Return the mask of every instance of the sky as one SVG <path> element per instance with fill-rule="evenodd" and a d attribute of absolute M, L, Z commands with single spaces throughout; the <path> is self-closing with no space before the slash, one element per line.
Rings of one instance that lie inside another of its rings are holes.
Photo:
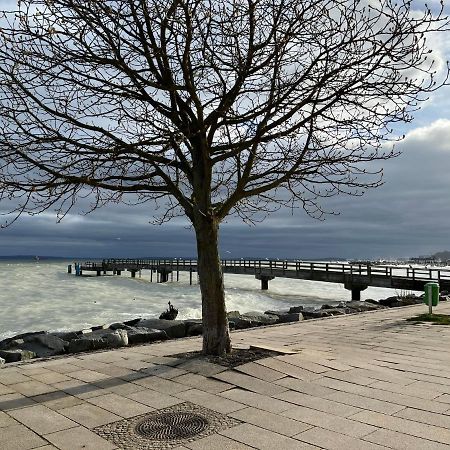
<path fill-rule="evenodd" d="M 413 123 L 394 130 L 399 134 L 407 133 L 405 139 L 396 145 L 402 156 L 381 163 L 384 170 L 384 186 L 369 191 L 362 197 L 339 196 L 327 200 L 325 207 L 339 214 L 326 217 L 323 221 L 310 218 L 301 210 L 280 210 L 261 223 L 249 226 L 232 217 L 220 226 L 220 254 L 222 258 L 239 258 L 243 257 L 313 259 L 390 259 L 432 254 L 437 251 L 450 250 L 450 87 L 445 87 L 435 93 L 416 115 Z M 70 214 L 59 224 L 51 211 L 37 216 L 24 216 L 11 227 L 0 230 L 0 256 L 15 255 L 57 256 L 75 258 L 144 257 L 196 257 L 195 234 L 186 221 L 179 219 L 160 226 L 151 224 L 152 208 L 149 204 L 136 207 L 121 205 L 110 205 L 86 216 Z M 444 34 L 432 43 L 443 57 L 450 56 L 450 36 Z M 11 1 L 0 0 L 0 10 Z"/>

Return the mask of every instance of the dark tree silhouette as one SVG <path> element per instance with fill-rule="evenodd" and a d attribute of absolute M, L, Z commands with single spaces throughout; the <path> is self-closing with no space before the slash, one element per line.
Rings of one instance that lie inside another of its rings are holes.
<path fill-rule="evenodd" d="M 303 207 L 309 214 L 321 216 L 320 198 L 341 193 L 358 194 L 381 183 L 380 172 L 370 171 L 370 162 L 395 156 L 383 144 L 392 137 L 391 124 L 408 121 L 425 97 L 447 79 L 447 66 L 438 72 L 426 44 L 427 35 L 447 28 L 448 22 L 441 11 L 412 12 L 411 1 L 372 0 L 104 0 L 22 0 L 15 11 L 2 12 L 0 36 L 0 199 L 14 203 L 13 217 L 55 208 L 63 217 L 81 197 L 91 196 L 93 209 L 129 198 L 138 203 L 157 201 L 164 221 L 181 213 L 188 217 L 196 233 L 204 329 L 203 352 L 217 355 L 231 350 L 218 248 L 219 223 L 230 213 L 251 221 L 258 213 L 270 212 L 280 206 Z"/>

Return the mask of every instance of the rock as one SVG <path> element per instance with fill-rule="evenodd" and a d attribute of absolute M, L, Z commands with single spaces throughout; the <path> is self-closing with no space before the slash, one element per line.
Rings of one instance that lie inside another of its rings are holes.
<path fill-rule="evenodd" d="M 439 301 L 442 302 L 448 301 L 449 300 L 449 296 L 447 295 L 440 295 L 439 297 Z"/>
<path fill-rule="evenodd" d="M 0 350 L 0 358 L 2 358 L 6 363 L 22 361 L 35 358 L 36 354 L 33 352 L 27 350 L 17 349 L 11 349 L 9 350 Z"/>
<path fill-rule="evenodd" d="M 335 308 L 335 307 L 328 304 L 323 304 L 320 309 L 324 310 L 331 309 Z"/>
<path fill-rule="evenodd" d="M 135 327 L 128 325 L 127 325 L 124 323 L 114 323 L 110 325 L 109 324 L 109 329 L 115 330 L 120 329 L 127 330 L 131 330 Z"/>
<path fill-rule="evenodd" d="M 376 305 L 379 305 L 379 302 L 377 300 L 371 299 L 366 299 L 365 302 L 368 303 Z"/>
<path fill-rule="evenodd" d="M 142 327 L 128 327 L 127 331 L 128 339 L 128 343 L 131 345 L 143 343 L 147 343 L 151 342 L 164 340 L 168 339 L 166 332 L 162 330 L 144 328 Z"/>
<path fill-rule="evenodd" d="M 276 323 L 278 320 L 278 316 L 273 314 L 262 313 L 255 311 L 251 311 L 241 315 L 240 318 L 246 320 L 250 320 L 253 325 L 253 326 L 264 325 L 268 325 Z"/>
<path fill-rule="evenodd" d="M 6 364 L 5 363 L 5 359 L 1 358 L 0 359 L 0 365 Z"/>
<path fill-rule="evenodd" d="M 151 319 L 150 319 L 141 319 L 136 326 L 152 329 L 162 330 L 166 332 L 167 336 L 170 338 L 181 338 L 186 336 L 186 325 L 184 321 L 178 320 Z"/>
<path fill-rule="evenodd" d="M 123 330 L 115 330 L 97 330 L 90 333 L 86 333 L 69 342 L 68 349 L 68 353 L 72 353 L 109 348 L 114 348 L 128 345 L 128 338 L 127 331 Z"/>
<path fill-rule="evenodd" d="M 133 326 L 137 325 L 140 321 L 141 320 L 143 319 L 140 318 L 136 318 L 138 319 L 134 319 L 127 321 L 123 322 L 124 324 L 129 326 Z"/>
<path fill-rule="evenodd" d="M 293 306 L 295 307 L 291 307 L 288 311 L 288 313 L 298 313 L 303 311 L 304 307 L 302 306 Z"/>
<path fill-rule="evenodd" d="M 370 303 L 362 301 L 351 301 L 346 303 L 346 307 L 349 308 L 354 311 L 360 312 L 371 311 L 381 309 L 385 308 L 383 307 L 385 306 L 379 304 L 377 305 Z"/>
<path fill-rule="evenodd" d="M 290 309 L 284 309 L 282 310 L 271 310 L 265 311 L 265 313 L 263 314 L 279 316 L 281 315 L 288 314 L 292 312 Z"/>
<path fill-rule="evenodd" d="M 231 319 L 235 318 L 239 318 L 240 316 L 240 312 L 235 310 L 233 311 L 229 311 L 227 314 L 227 318 Z"/>
<path fill-rule="evenodd" d="M 63 340 L 64 341 L 70 341 L 74 339 L 77 339 L 79 335 L 75 332 L 70 331 L 66 332 L 55 332 L 49 333 L 53 336 L 55 336 Z"/>
<path fill-rule="evenodd" d="M 399 305 L 398 297 L 397 296 L 393 296 L 385 299 L 380 299 L 378 303 L 381 305 L 388 307 L 395 307 Z"/>
<path fill-rule="evenodd" d="M 280 323 L 297 322 L 303 320 L 303 313 L 299 312 L 297 313 L 290 313 L 282 314 L 278 316 L 278 321 L 276 322 Z"/>
<path fill-rule="evenodd" d="M 189 336 L 195 336 L 202 335 L 203 329 L 202 319 L 191 319 L 190 320 L 186 320 L 184 321 L 186 325 L 186 335 Z"/>
<path fill-rule="evenodd" d="M 304 309 L 302 313 L 304 319 L 309 319 L 318 318 L 329 317 L 333 315 L 328 311 L 330 310 L 320 310 Z"/>

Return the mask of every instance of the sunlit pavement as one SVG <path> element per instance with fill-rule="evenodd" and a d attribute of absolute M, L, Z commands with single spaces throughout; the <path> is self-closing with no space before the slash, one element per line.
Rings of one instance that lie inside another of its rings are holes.
<path fill-rule="evenodd" d="M 450 326 L 406 323 L 405 318 L 427 311 L 424 305 L 234 332 L 232 336 L 234 346 L 262 345 L 297 352 L 259 360 L 231 369 L 209 363 L 183 362 L 170 356 L 177 353 L 201 349 L 201 339 L 193 338 L 113 350 L 4 367 L 0 371 L 0 446 L 2 450 L 53 449 L 75 450 L 82 449 L 102 450 L 124 448 L 100 436 L 99 427 L 184 404 L 193 404 L 232 419 L 232 425 L 200 439 L 192 438 L 174 445 L 149 442 L 148 448 L 205 449 L 362 449 L 448 449 L 450 445 Z M 450 305 L 443 303 L 436 308 L 436 312 L 450 314 Z"/>

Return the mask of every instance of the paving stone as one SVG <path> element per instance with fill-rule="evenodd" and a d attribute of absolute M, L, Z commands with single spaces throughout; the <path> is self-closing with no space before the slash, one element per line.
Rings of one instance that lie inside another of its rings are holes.
<path fill-rule="evenodd" d="M 432 441 L 438 442 L 450 445 L 450 430 L 445 428 L 425 424 L 405 419 L 368 411 L 363 411 L 353 415 L 351 419 L 380 428 L 384 428 L 418 437 L 428 439 Z"/>
<path fill-rule="evenodd" d="M 312 428 L 295 436 L 295 438 L 313 445 L 323 448 L 337 450 L 381 450 L 386 448 L 386 447 L 351 437 L 343 434 L 328 430 L 319 428 Z"/>
<path fill-rule="evenodd" d="M 12 417 L 32 430 L 40 434 L 41 435 L 54 432 L 59 431 L 77 426 L 77 424 L 54 411 L 42 405 L 37 405 L 8 412 Z"/>
<path fill-rule="evenodd" d="M 270 382 L 286 377 L 284 373 L 279 372 L 268 367 L 263 366 L 254 362 L 250 362 L 252 363 L 243 364 L 235 368 L 238 371 L 259 379 Z"/>
<path fill-rule="evenodd" d="M 430 391 L 427 389 L 422 387 L 418 388 L 414 387 L 414 384 L 404 386 L 384 381 L 378 381 L 371 384 L 370 387 L 396 393 L 412 396 L 429 400 L 436 398 L 439 394 L 436 393 L 436 391 Z"/>
<path fill-rule="evenodd" d="M 434 441 L 411 436 L 406 434 L 385 429 L 379 429 L 374 432 L 364 437 L 364 441 L 368 441 L 374 443 L 398 450 L 448 450 L 449 446 L 445 444 L 441 444 Z M 363 445 L 360 449 L 366 449 Z"/>
<path fill-rule="evenodd" d="M 305 381 L 296 378 L 288 377 L 281 379 L 274 382 L 289 389 L 318 397 L 327 398 L 328 396 L 337 392 L 339 392 L 334 389 L 328 388 L 321 385 L 313 381 Z"/>
<path fill-rule="evenodd" d="M 7 394 L 14 393 L 14 389 L 13 389 L 9 386 L 1 384 L 0 385 L 0 396 L 3 395 Z"/>
<path fill-rule="evenodd" d="M 91 403 L 124 418 L 128 418 L 146 413 L 152 411 L 154 408 L 148 406 L 128 398 L 111 393 L 87 399 L 87 402 Z"/>
<path fill-rule="evenodd" d="M 266 450 L 271 450 L 278 448 L 285 450 L 303 450 L 318 449 L 316 447 L 282 435 L 250 424 L 243 424 L 223 431 L 219 434 L 259 449 Z"/>
<path fill-rule="evenodd" d="M 213 377 L 214 378 L 228 383 L 254 392 L 266 395 L 272 395 L 279 394 L 287 390 L 287 389 L 281 386 L 276 385 L 235 371 L 227 371 L 218 374 Z"/>
<path fill-rule="evenodd" d="M 21 424 L 7 427 L 1 429 L 1 450 L 24 450 L 33 449 L 47 444 L 47 442 L 35 433 Z"/>
<path fill-rule="evenodd" d="M 425 410 L 432 412 L 441 413 L 445 412 L 449 407 L 445 404 L 434 401 L 419 398 L 402 394 L 394 393 L 355 384 L 349 383 L 339 380 L 324 377 L 316 381 L 319 384 L 342 391 L 360 395 L 366 397 L 388 402 L 409 407 Z"/>
<path fill-rule="evenodd" d="M 143 369 L 140 371 L 148 375 L 156 375 L 159 377 L 166 379 L 171 379 L 187 373 L 187 371 L 179 368 L 170 366 L 162 365 L 155 365 Z"/>
<path fill-rule="evenodd" d="M 175 378 L 174 381 L 183 384 L 187 386 L 196 388 L 212 393 L 219 393 L 230 389 L 234 387 L 234 386 L 224 382 L 217 380 L 205 377 L 201 375 L 192 373 L 188 373 L 183 375 L 182 375 Z"/>
<path fill-rule="evenodd" d="M 91 404 L 86 403 L 59 410 L 59 413 L 80 424 L 88 428 L 92 428 L 120 420 L 121 417 L 103 409 Z"/>
<path fill-rule="evenodd" d="M 184 401 L 176 397 L 172 396 L 149 389 L 124 395 L 127 396 L 126 397 L 141 403 L 149 406 L 155 409 L 160 409 L 168 407 L 182 402 Z"/>
<path fill-rule="evenodd" d="M 330 371 L 330 368 L 314 363 L 307 359 L 305 359 L 301 353 L 296 353 L 298 354 L 290 355 L 280 356 L 275 359 L 277 359 L 302 368 L 308 371 L 319 374 Z"/>
<path fill-rule="evenodd" d="M 31 396 L 43 394 L 55 391 L 55 387 L 36 381 L 30 379 L 30 381 L 24 382 L 17 384 L 9 385 L 14 391 L 27 396 Z"/>
<path fill-rule="evenodd" d="M 205 392 L 196 389 L 192 389 L 187 391 L 181 392 L 175 395 L 179 398 L 208 408 L 221 413 L 225 414 L 242 409 L 246 406 L 241 403 L 236 402 L 223 397 Z"/>
<path fill-rule="evenodd" d="M 267 358 L 256 361 L 256 363 L 280 372 L 286 375 L 303 380 L 311 380 L 316 379 L 321 377 L 321 375 L 308 371 L 299 367 L 274 358 Z"/>
<path fill-rule="evenodd" d="M 366 397 L 346 392 L 335 392 L 336 393 L 330 394 L 327 398 L 334 401 L 364 409 L 382 413 L 387 414 L 393 414 L 404 409 L 404 406 L 379 400 L 373 399 Z"/>
<path fill-rule="evenodd" d="M 9 394 L 0 396 L 0 411 L 7 411 L 25 407 L 30 406 L 36 405 L 36 402 L 32 398 L 26 397 L 21 394 L 17 393 Z"/>
<path fill-rule="evenodd" d="M 376 428 L 367 424 L 344 418 L 301 406 L 296 407 L 281 413 L 284 416 L 292 418 L 308 424 L 347 435 L 353 437 L 360 438 L 376 430 Z"/>
<path fill-rule="evenodd" d="M 14 420 L 11 416 L 5 413 L 0 411 L 0 428 L 6 427 L 14 425 L 18 425 L 18 422 Z"/>
<path fill-rule="evenodd" d="M 135 384 L 158 391 L 163 393 L 170 394 L 175 394 L 189 389 L 189 387 L 183 384 L 157 377 L 158 376 L 149 376 L 134 381 Z"/>
<path fill-rule="evenodd" d="M 249 450 L 254 449 L 254 447 L 250 447 L 244 444 L 220 435 L 218 434 L 214 434 L 205 438 L 192 442 L 186 444 L 186 447 L 193 450 Z"/>
<path fill-rule="evenodd" d="M 239 388 L 235 388 L 224 392 L 220 394 L 220 396 L 236 401 L 240 403 L 273 413 L 278 413 L 292 408 L 292 403 L 290 403 L 267 396 L 260 394 L 244 390 Z"/>
<path fill-rule="evenodd" d="M 252 407 L 248 407 L 229 414 L 228 415 L 244 422 L 253 424 L 253 425 L 287 436 L 291 437 L 306 430 L 311 428 L 312 426 L 295 420 Z"/>
<path fill-rule="evenodd" d="M 227 368 L 216 364 L 210 363 L 206 361 L 197 360 L 188 360 L 177 366 L 178 367 L 189 372 L 196 373 L 208 377 L 215 375 L 228 369 Z"/>
<path fill-rule="evenodd" d="M 49 371 L 45 373 L 34 374 L 36 375 L 30 375 L 30 377 L 37 381 L 47 384 L 52 384 L 71 380 L 71 378 L 62 374 L 55 372 Z"/>
<path fill-rule="evenodd" d="M 83 381 L 84 382 L 93 382 L 106 379 L 110 377 L 107 377 L 109 376 L 102 373 L 91 370 L 85 369 L 86 370 L 81 370 L 74 372 L 70 372 L 69 376 L 72 378 Z"/>
<path fill-rule="evenodd" d="M 38 396 L 34 396 L 33 399 L 35 401 L 42 404 L 48 408 L 56 410 L 73 406 L 84 403 L 82 402 L 84 401 L 76 397 L 68 394 L 62 391 L 58 391 L 47 394 L 43 394 Z"/>
<path fill-rule="evenodd" d="M 33 380 L 29 377 L 24 375 L 18 371 L 17 370 L 7 369 L 1 369 L 0 372 L 0 383 L 4 385 L 17 384 L 23 382 L 31 381 Z"/>
<path fill-rule="evenodd" d="M 307 407 L 339 416 L 346 417 L 352 415 L 361 410 L 360 408 L 317 397 L 294 391 L 287 391 L 274 397 L 275 398 L 299 405 Z"/>
<path fill-rule="evenodd" d="M 46 435 L 45 438 L 61 450 L 114 450 L 115 446 L 109 442 L 99 437 L 99 436 L 83 427 L 78 427 Z"/>

